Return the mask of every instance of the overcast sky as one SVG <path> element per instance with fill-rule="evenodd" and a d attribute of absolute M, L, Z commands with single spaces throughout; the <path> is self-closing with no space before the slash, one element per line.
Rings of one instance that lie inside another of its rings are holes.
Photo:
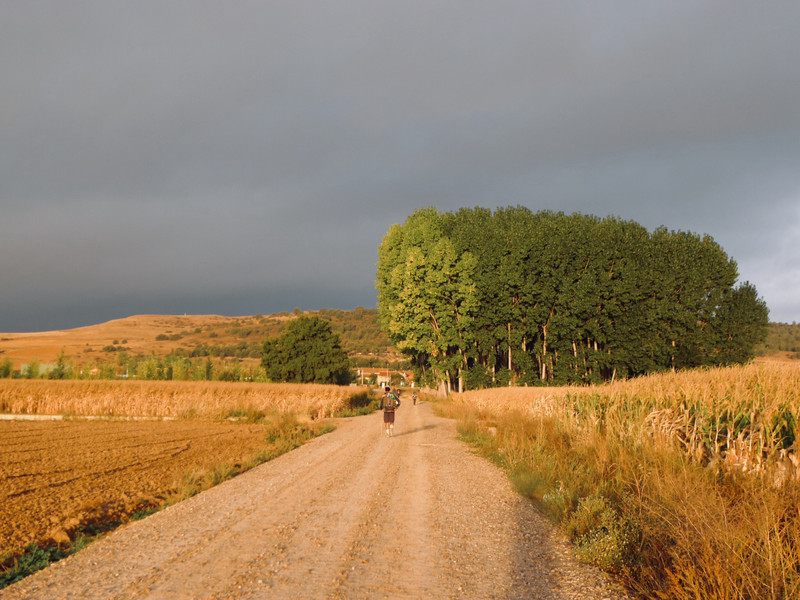
<path fill-rule="evenodd" d="M 740 281 L 750 280 L 771 309 L 771 321 L 800 321 L 800 3 L 788 1 L 452 1 L 420 0 L 309 1 L 27 0 L 0 4 L 0 332 L 65 329 L 141 313 L 250 315 L 300 309 L 374 307 L 377 246 L 392 223 L 402 223 L 415 209 L 514 206 L 608 216 L 711 235 L 739 265 Z"/>

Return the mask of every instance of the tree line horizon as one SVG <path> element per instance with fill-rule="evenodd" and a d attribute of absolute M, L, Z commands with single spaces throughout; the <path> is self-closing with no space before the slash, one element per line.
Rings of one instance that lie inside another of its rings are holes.
<path fill-rule="evenodd" d="M 738 266 L 710 236 L 658 227 L 652 232 L 632 220 L 548 211 L 535 212 L 519 206 L 492 210 L 478 207 L 443 213 L 432 207 L 418 209 L 401 224 L 392 225 L 379 246 L 376 282 L 380 323 L 396 348 L 409 357 L 419 382 L 458 390 L 505 385 L 538 385 L 599 383 L 666 370 L 744 363 L 753 358 L 755 347 L 766 339 L 770 313 L 751 282 L 738 283 Z"/>

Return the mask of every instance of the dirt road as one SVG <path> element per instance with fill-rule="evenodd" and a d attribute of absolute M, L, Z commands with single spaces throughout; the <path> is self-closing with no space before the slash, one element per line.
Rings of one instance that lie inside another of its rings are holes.
<path fill-rule="evenodd" d="M 618 599 L 627 597 L 602 574 L 573 560 L 565 540 L 523 499 L 513 493 L 506 478 L 495 466 L 471 454 L 465 445 L 457 440 L 454 422 L 434 416 L 429 405 L 405 402 L 398 413 L 395 436 L 387 439 L 379 414 L 347 420 L 334 432 L 195 497 L 120 530 L 75 555 L 0 592 L 0 599 L 224 599 L 228 598 L 299 599 L 466 598 L 473 599 Z"/>

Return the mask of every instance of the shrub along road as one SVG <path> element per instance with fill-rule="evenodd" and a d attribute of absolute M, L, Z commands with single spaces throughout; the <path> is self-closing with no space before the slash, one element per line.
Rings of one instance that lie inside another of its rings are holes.
<path fill-rule="evenodd" d="M 193 599 L 260 598 L 282 599 L 443 598 L 621 599 L 627 596 L 601 573 L 572 559 L 567 542 L 527 501 L 514 493 L 502 472 L 456 440 L 455 422 L 434 416 L 429 404 L 405 402 L 398 412 L 394 438 L 385 437 L 380 413 L 342 421 L 336 431 L 177 505 L 117 531 L 80 552 L 0 592 L 0 599 Z"/>

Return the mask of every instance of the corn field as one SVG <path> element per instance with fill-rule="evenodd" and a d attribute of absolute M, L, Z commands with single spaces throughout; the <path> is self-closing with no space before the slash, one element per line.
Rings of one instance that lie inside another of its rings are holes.
<path fill-rule="evenodd" d="M 797 440 L 800 409 L 800 363 L 765 363 L 660 374 L 598 386 L 559 388 L 513 388 L 466 392 L 441 408 L 444 413 L 459 419 L 461 435 L 506 469 L 516 487 L 563 528 L 581 558 L 615 574 L 641 597 L 663 600 L 791 599 L 800 597 L 800 477 Z"/>
<path fill-rule="evenodd" d="M 457 400 L 473 407 L 499 413 L 518 411 L 531 416 L 561 418 L 577 429 L 601 427 L 633 442 L 646 436 L 678 448 L 694 461 L 749 473 L 771 476 L 777 483 L 788 477 L 800 479 L 800 462 L 795 444 L 800 410 L 800 363 L 762 363 L 739 367 L 714 368 L 653 375 L 611 384 L 585 387 L 531 388 L 508 388 L 469 392 L 457 396 Z"/>

